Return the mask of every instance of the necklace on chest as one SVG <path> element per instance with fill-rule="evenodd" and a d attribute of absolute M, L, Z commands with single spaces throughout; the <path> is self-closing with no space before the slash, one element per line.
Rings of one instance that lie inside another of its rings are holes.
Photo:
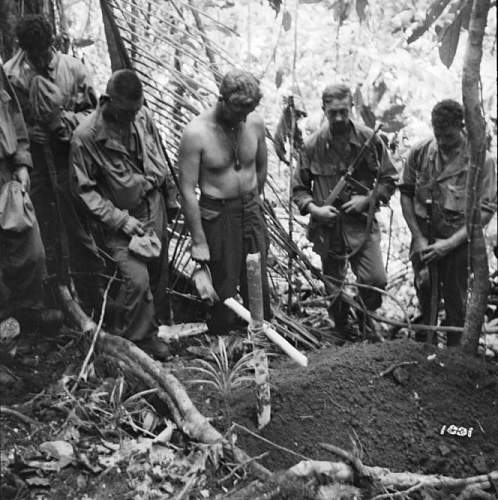
<path fill-rule="evenodd" d="M 236 126 L 230 128 L 226 128 L 220 125 L 221 130 L 223 131 L 224 137 L 230 148 L 231 153 L 235 171 L 240 171 L 242 167 L 240 160 L 239 153 L 239 143 L 241 128 L 241 124 L 237 124 Z"/>

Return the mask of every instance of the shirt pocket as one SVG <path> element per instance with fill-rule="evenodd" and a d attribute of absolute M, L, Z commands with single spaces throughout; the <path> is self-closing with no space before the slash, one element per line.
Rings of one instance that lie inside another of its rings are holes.
<path fill-rule="evenodd" d="M 444 189 L 444 199 L 443 206 L 445 210 L 452 212 L 456 212 L 463 213 L 465 210 L 465 186 L 457 185 L 447 185 Z"/>
<path fill-rule="evenodd" d="M 337 166 L 329 162 L 319 162 L 315 160 L 310 163 L 310 170 L 313 180 L 313 198 L 318 204 L 322 204 L 328 196 L 340 178 L 337 174 Z"/>

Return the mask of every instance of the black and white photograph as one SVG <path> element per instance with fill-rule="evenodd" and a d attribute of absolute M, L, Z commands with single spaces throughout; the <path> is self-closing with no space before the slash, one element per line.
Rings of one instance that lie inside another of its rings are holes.
<path fill-rule="evenodd" d="M 1 500 L 489 500 L 498 499 L 497 5 L 495 0 L 0 0 L 0 496 Z"/>

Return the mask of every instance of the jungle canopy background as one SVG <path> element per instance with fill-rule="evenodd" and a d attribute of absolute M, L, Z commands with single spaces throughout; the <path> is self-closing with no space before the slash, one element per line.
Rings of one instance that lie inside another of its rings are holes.
<path fill-rule="evenodd" d="M 264 118 L 270 132 L 274 132 L 287 96 L 295 95 L 297 107 L 308 114 L 298 123 L 305 136 L 317 128 L 322 120 L 320 96 L 325 84 L 342 80 L 354 90 L 356 117 L 371 126 L 377 121 L 384 123 L 384 129 L 398 144 L 393 156 L 397 167 L 401 173 L 409 147 L 431 132 L 429 125 L 431 107 L 444 97 L 462 101 L 462 70 L 469 15 L 468 2 L 461 0 L 376 1 L 358 0 L 219 1 L 211 0 L 150 2 L 136 2 L 132 0 L 114 0 L 109 2 L 132 61 L 145 82 L 150 106 L 156 111 L 173 163 L 183 126 L 193 115 L 216 100 L 216 79 L 233 65 L 252 71 L 261 81 L 264 96 L 259 111 Z M 60 25 L 67 30 L 74 41 L 73 49 L 92 70 L 97 89 L 102 91 L 111 69 L 99 1 L 62 1 Z M 384 231 L 383 252 L 388 261 L 389 287 L 412 313 L 416 307 L 408 261 L 409 232 L 403 220 L 397 194 L 391 202 L 392 212 L 383 208 L 378 216 Z M 483 47 L 484 51 L 481 72 L 483 105 L 493 150 L 496 146 L 496 6 L 490 10 Z M 271 198 L 276 194 L 284 203 L 288 195 L 288 167 L 277 159 L 269 140 L 271 187 L 265 193 Z M 304 248 L 314 264 L 319 265 L 319 259 L 310 251 L 302 230 L 298 224 L 295 238 L 300 248 Z M 496 218 L 485 230 L 489 243 L 496 241 Z M 391 317 L 399 315 L 388 298 L 384 304 L 384 314 Z M 277 212 L 286 227 L 287 214 L 277 202 Z M 285 289 L 285 280 L 279 275 L 274 278 Z M 494 268 L 497 262 L 491 257 L 490 264 Z"/>

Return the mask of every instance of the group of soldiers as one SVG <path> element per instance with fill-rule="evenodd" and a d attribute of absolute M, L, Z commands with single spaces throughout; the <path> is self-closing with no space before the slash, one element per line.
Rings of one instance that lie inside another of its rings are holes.
<path fill-rule="evenodd" d="M 73 57 L 54 50 L 51 26 L 43 16 L 31 15 L 21 19 L 16 30 L 20 50 L 0 70 L 0 267 L 4 293 L 0 295 L 0 321 L 8 316 L 45 326 L 61 322 L 61 313 L 43 305 L 43 285 L 51 276 L 80 275 L 81 294 L 89 300 L 102 299 L 103 256 L 118 269 L 119 285 L 114 295 L 107 329 L 129 339 L 160 359 L 169 355 L 164 344 L 157 339 L 158 326 L 163 319 L 164 278 L 168 268 L 168 219 L 181 207 L 192 238 L 191 256 L 200 268 L 208 269 L 213 288 L 208 326 L 213 333 L 228 333 L 236 321 L 222 301 L 239 293 L 247 304 L 246 254 L 256 252 L 261 254 L 265 319 L 272 317 L 266 268 L 269 241 L 262 200 L 267 171 L 267 151 L 264 120 L 255 112 L 262 96 L 257 78 L 247 72 L 233 69 L 222 78 L 217 102 L 185 127 L 178 156 L 179 193 L 168 167 L 159 132 L 144 104 L 143 86 L 133 70 L 114 71 L 104 93 L 98 99 L 83 64 Z M 359 297 L 367 311 L 375 311 L 382 303 L 381 291 L 387 283 L 380 246 L 380 230 L 374 215 L 381 204 L 387 204 L 399 181 L 385 143 L 368 128 L 351 119 L 352 97 L 350 89 L 341 83 L 327 86 L 322 95 L 323 125 L 304 142 L 292 182 L 293 199 L 302 214 L 310 214 L 309 237 L 322 260 L 324 274 L 336 285 L 344 281 L 348 262 L 357 278 Z M 411 149 L 400 186 L 403 213 L 413 238 L 411 253 L 422 312 L 427 321 L 430 310 L 427 265 L 438 266 L 437 287 L 443 293 L 447 325 L 463 325 L 467 288 L 467 236 L 464 218 L 465 182 L 470 160 L 461 104 L 447 99 L 437 104 L 431 113 L 434 136 Z M 495 161 L 487 156 L 479 191 L 483 224 L 488 222 L 496 209 Z M 338 296 L 332 297 L 329 313 L 339 331 L 347 331 L 350 319 L 347 304 Z M 33 212 L 37 215 L 21 227 L 3 224 L 11 211 Z M 333 203 L 328 203 L 329 194 L 348 173 L 348 184 Z M 11 202 L 21 193 L 22 205 Z M 458 335 L 453 335 L 450 343 L 458 343 Z M 356 161 L 354 173 L 348 168 Z"/>

